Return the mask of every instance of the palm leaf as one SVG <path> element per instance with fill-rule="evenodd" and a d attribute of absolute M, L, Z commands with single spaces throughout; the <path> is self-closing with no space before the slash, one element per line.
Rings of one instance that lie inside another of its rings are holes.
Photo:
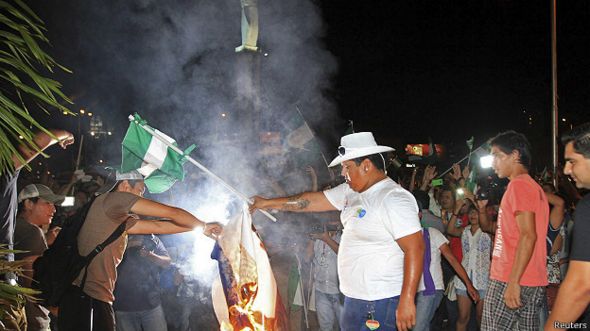
<path fill-rule="evenodd" d="M 56 69 L 67 72 L 72 72 L 58 63 L 48 54 L 41 47 L 50 43 L 44 33 L 46 29 L 42 20 L 21 0 L 0 1 L 0 81 L 5 89 L 0 89 L 0 175 L 6 171 L 12 171 L 14 167 L 12 159 L 14 154 L 24 165 L 25 161 L 20 155 L 13 143 L 17 141 L 34 150 L 40 151 L 33 141 L 34 137 L 34 130 L 39 130 L 53 135 L 32 117 L 27 107 L 32 106 L 43 111 L 73 114 L 64 104 L 72 104 L 71 100 L 63 93 L 61 84 L 47 76 Z"/>

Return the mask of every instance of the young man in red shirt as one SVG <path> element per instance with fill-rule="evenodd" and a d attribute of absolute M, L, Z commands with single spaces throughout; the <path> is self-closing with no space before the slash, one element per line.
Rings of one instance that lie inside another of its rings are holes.
<path fill-rule="evenodd" d="M 494 159 L 493 167 L 499 178 L 508 178 L 510 182 L 501 201 L 497 224 L 488 291 L 484 303 L 482 330 L 539 330 L 538 312 L 542 307 L 541 303 L 545 298 L 545 288 L 548 284 L 546 266 L 546 247 L 545 240 L 549 216 L 549 207 L 545 193 L 528 173 L 531 163 L 530 145 L 525 136 L 512 130 L 499 134 L 491 140 L 491 153 Z"/>

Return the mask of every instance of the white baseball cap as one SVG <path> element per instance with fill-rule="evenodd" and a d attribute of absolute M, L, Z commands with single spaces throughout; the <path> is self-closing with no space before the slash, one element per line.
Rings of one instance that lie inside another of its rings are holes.
<path fill-rule="evenodd" d="M 27 199 L 36 198 L 41 198 L 54 204 L 58 204 L 62 202 L 66 197 L 62 195 L 57 195 L 48 187 L 44 185 L 40 184 L 29 184 L 21 190 L 17 198 L 19 203 Z"/>

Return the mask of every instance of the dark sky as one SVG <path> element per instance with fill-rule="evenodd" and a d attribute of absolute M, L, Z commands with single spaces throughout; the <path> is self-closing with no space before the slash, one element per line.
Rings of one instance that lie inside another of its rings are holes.
<path fill-rule="evenodd" d="M 335 91 L 341 113 L 347 118 L 353 118 L 360 128 L 412 138 L 423 139 L 425 135 L 432 135 L 435 140 L 458 139 L 473 134 L 481 139 L 503 129 L 513 128 L 543 137 L 548 146 L 551 94 L 549 1 L 501 1 L 369 1 L 359 2 L 323 1 L 322 7 L 328 28 L 327 42 L 330 50 L 338 57 L 340 65 Z M 560 1 L 558 11 L 558 82 L 561 116 L 575 123 L 588 120 L 589 95 L 588 91 L 590 68 L 587 46 L 589 38 L 590 5 L 584 1 Z M 527 127 L 528 117 L 533 114 L 533 127 Z"/>
<path fill-rule="evenodd" d="M 335 132 L 327 137 L 331 144 L 344 128 L 345 120 L 353 119 L 356 131 L 374 131 L 379 141 L 397 145 L 427 142 L 430 136 L 437 143 L 460 144 L 474 134 L 478 144 L 502 130 L 513 129 L 525 132 L 530 138 L 541 162 L 549 160 L 551 99 L 549 1 L 350 1 L 316 0 L 323 23 L 297 16 L 295 26 L 303 30 L 320 25 L 320 41 L 332 55 L 336 65 L 328 71 L 330 83 L 320 86 L 322 96 L 332 102 L 337 115 L 311 123 L 321 137 L 324 126 Z M 171 2 L 188 7 L 189 1 L 158 2 L 132 1 L 131 12 L 140 16 L 98 21 L 96 17 L 107 17 L 127 5 L 110 2 L 103 7 L 96 1 L 65 1 L 39 1 L 33 6 L 46 22 L 54 56 L 75 71 L 73 75 L 62 76 L 67 94 L 75 96 L 77 107 L 109 108 L 104 115 L 121 121 L 145 96 L 122 72 L 135 69 L 135 78 L 148 84 L 159 77 L 147 73 L 159 68 L 129 65 L 130 56 L 142 61 L 151 41 L 148 32 L 159 29 L 158 25 L 141 28 L 141 14 L 152 6 L 174 7 Z M 590 40 L 590 2 L 581 0 L 558 2 L 558 79 L 560 114 L 562 128 L 588 120 L 590 101 L 590 58 L 587 45 Z M 235 15 L 235 19 L 222 20 L 233 42 L 217 45 L 227 57 L 239 42 L 239 12 L 225 1 L 213 15 Z M 293 18 L 287 9 L 277 12 L 284 17 L 266 17 L 261 9 L 260 40 L 263 46 L 278 48 L 268 36 L 281 24 Z M 169 12 L 162 22 L 182 32 L 182 27 Z M 136 52 L 107 52 L 102 49 L 122 49 L 130 45 L 137 48 Z M 208 55 L 198 54 L 189 60 L 199 64 Z M 280 62 L 284 53 L 271 53 L 272 61 Z M 109 96 L 122 92 L 127 95 L 115 101 Z M 266 6 L 268 1 L 259 0 L 260 6 Z M 115 39 L 122 35 L 128 35 L 127 39 Z M 129 26 L 117 30 L 114 26 Z"/>

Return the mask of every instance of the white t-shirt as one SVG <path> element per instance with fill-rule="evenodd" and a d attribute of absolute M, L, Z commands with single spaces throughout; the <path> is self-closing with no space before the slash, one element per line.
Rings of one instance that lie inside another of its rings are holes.
<path fill-rule="evenodd" d="M 345 183 L 324 192 L 327 199 L 335 208 L 341 211 L 341 221 L 344 227 L 339 248 L 338 259 L 338 271 L 340 282 L 340 289 L 343 294 L 351 298 L 372 301 L 396 296 L 401 294 L 403 279 L 403 266 L 404 254 L 395 240 L 421 231 L 421 226 L 419 221 L 417 204 L 412 194 L 390 179 L 386 178 L 372 186 L 367 190 L 361 193 L 355 192 Z"/>
<path fill-rule="evenodd" d="M 434 228 L 430 227 L 423 230 L 429 230 L 430 240 L 430 245 L 431 259 L 429 269 L 431 275 L 433 279 L 436 290 L 444 290 L 444 286 L 442 270 L 441 261 L 441 253 L 440 248 L 443 244 L 447 244 L 449 242 L 445 236 L 438 230 Z M 421 283 L 424 279 L 424 276 L 421 277 Z"/>

